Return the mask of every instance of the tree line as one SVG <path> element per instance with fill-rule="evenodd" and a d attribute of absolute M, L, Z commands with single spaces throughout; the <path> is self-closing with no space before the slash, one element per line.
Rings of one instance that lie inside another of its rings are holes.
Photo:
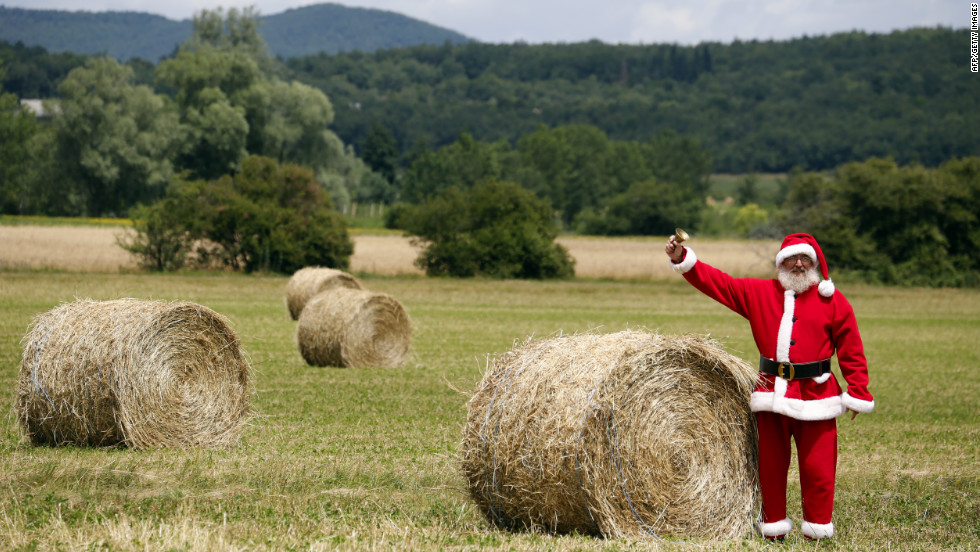
<path fill-rule="evenodd" d="M 805 170 L 828 170 L 852 160 L 882 157 L 934 167 L 951 157 L 975 154 L 980 138 L 980 110 L 975 100 L 976 85 L 964 59 L 970 41 L 966 29 L 920 28 L 886 34 L 846 33 L 781 41 L 741 41 L 683 46 L 669 44 L 611 45 L 596 41 L 572 44 L 462 44 L 296 57 L 285 60 L 294 78 L 323 90 L 338 106 L 334 129 L 346 143 L 359 144 L 376 122 L 390 129 L 403 156 L 422 140 L 434 148 L 452 143 L 462 130 L 483 141 L 507 140 L 513 143 L 542 124 L 552 127 L 578 123 L 596 126 L 614 140 L 643 141 L 668 129 L 696 139 L 710 152 L 715 170 L 723 173 L 786 172 L 797 166 Z"/>
<path fill-rule="evenodd" d="M 515 44 L 450 43 L 289 57 L 276 64 L 279 78 L 305 83 L 323 92 L 336 108 L 331 130 L 358 152 L 374 125 L 382 125 L 392 133 L 402 168 L 419 142 L 435 148 L 453 143 L 463 131 L 482 141 L 516 140 L 540 126 L 593 125 L 614 140 L 641 142 L 668 130 L 697 139 L 710 153 L 715 171 L 724 173 L 785 172 L 797 167 L 807 170 L 829 170 L 849 161 L 881 157 L 933 167 L 952 157 L 975 154 L 980 138 L 980 110 L 975 101 L 975 84 L 963 58 L 970 42 L 967 29 L 915 28 L 886 34 L 855 32 L 778 41 L 741 41 L 683 46 L 674 44 L 612 45 L 597 41 L 567 44 Z M 51 97 L 69 70 L 85 61 L 81 55 L 40 53 L 38 49 L 0 43 L 0 59 L 6 68 L 2 88 L 21 97 Z M 135 81 L 166 94 L 174 92 L 156 77 L 153 62 L 131 58 Z"/>

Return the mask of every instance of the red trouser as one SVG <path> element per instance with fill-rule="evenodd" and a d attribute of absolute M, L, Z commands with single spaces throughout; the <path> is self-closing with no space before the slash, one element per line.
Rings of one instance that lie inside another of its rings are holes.
<path fill-rule="evenodd" d="M 773 523 L 787 518 L 786 507 L 787 476 L 791 454 L 790 437 L 795 439 L 799 465 L 803 513 L 804 521 L 816 524 L 830 524 L 832 518 L 837 456 L 837 442 L 836 419 L 809 421 L 803 421 L 770 412 L 756 412 L 759 441 L 759 469 L 762 498 L 762 522 Z"/>

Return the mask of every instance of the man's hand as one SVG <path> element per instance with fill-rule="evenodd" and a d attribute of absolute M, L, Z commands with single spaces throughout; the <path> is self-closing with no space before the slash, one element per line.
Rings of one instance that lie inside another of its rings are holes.
<path fill-rule="evenodd" d="M 684 248 L 675 241 L 676 236 L 671 234 L 665 247 L 665 252 L 670 258 L 672 262 L 676 264 L 679 263 L 683 260 L 684 252 Z"/>
<path fill-rule="evenodd" d="M 854 420 L 858 414 L 858 413 L 859 412 L 848 409 L 852 414 L 851 420 Z"/>

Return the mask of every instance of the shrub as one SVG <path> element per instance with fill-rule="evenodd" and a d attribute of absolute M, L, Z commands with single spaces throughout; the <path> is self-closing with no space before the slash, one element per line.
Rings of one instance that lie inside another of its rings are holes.
<path fill-rule="evenodd" d="M 736 212 L 733 225 L 736 232 L 740 237 L 748 237 L 757 228 L 766 225 L 769 220 L 768 212 L 755 203 L 750 203 L 743 204 Z"/>
<path fill-rule="evenodd" d="M 161 201 L 133 213 L 137 237 L 122 246 L 139 257 L 142 265 L 161 270 L 170 270 L 190 264 L 197 266 L 216 265 L 249 272 L 258 270 L 291 273 L 304 266 L 315 265 L 346 269 L 353 249 L 342 216 L 333 210 L 329 199 L 308 169 L 289 164 L 279 165 L 272 159 L 254 156 L 244 159 L 241 173 L 221 177 L 215 180 L 182 182 Z M 185 254 L 193 248 L 193 255 Z"/>
<path fill-rule="evenodd" d="M 558 232 L 549 203 L 514 183 L 494 181 L 484 181 L 463 192 L 453 186 L 405 214 L 401 220 L 410 234 L 414 235 L 424 248 L 415 263 L 430 275 L 446 275 L 458 277 L 486 276 L 501 278 L 559 278 L 574 275 L 574 263 L 565 248 L 553 242 Z"/>
<path fill-rule="evenodd" d="M 398 202 L 389 206 L 384 213 L 384 227 L 390 229 L 398 229 L 403 230 L 407 228 L 408 222 L 415 210 L 415 206 L 411 204 L 402 202 Z"/>
<path fill-rule="evenodd" d="M 936 170 L 914 165 L 900 167 L 892 159 L 873 159 L 860 163 L 848 163 L 838 168 L 832 176 L 807 173 L 793 175 L 787 201 L 778 223 L 782 228 L 810 232 L 820 241 L 822 249 L 829 253 L 828 264 L 853 271 L 873 281 L 891 284 L 942 286 L 974 286 L 980 284 L 980 263 L 976 254 L 980 239 L 980 157 L 949 160 Z"/>
<path fill-rule="evenodd" d="M 175 210 L 175 197 L 166 197 L 153 207 L 137 206 L 130 212 L 136 234 L 127 234 L 117 238 L 117 244 L 136 256 L 141 267 L 154 271 L 168 271 L 177 270 L 184 266 L 191 244 L 188 229 L 173 226 L 170 214 Z"/>
<path fill-rule="evenodd" d="M 614 197 L 610 200 L 606 209 L 599 213 L 587 209 L 583 210 L 575 220 L 574 225 L 577 231 L 588 234 L 623 235 L 670 235 L 678 225 L 690 229 L 697 229 L 703 208 L 703 199 L 692 195 L 685 187 L 664 181 L 650 180 L 633 183 L 626 191 Z"/>

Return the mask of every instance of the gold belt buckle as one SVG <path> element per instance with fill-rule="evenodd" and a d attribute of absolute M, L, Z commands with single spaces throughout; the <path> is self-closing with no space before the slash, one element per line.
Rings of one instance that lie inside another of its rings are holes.
<path fill-rule="evenodd" d="M 795 375 L 795 368 L 792 363 L 788 362 L 782 362 L 778 365 L 777 372 L 779 377 L 783 379 L 789 380 L 793 380 Z M 789 370 L 788 378 L 784 373 L 784 368 L 788 366 Z"/>

